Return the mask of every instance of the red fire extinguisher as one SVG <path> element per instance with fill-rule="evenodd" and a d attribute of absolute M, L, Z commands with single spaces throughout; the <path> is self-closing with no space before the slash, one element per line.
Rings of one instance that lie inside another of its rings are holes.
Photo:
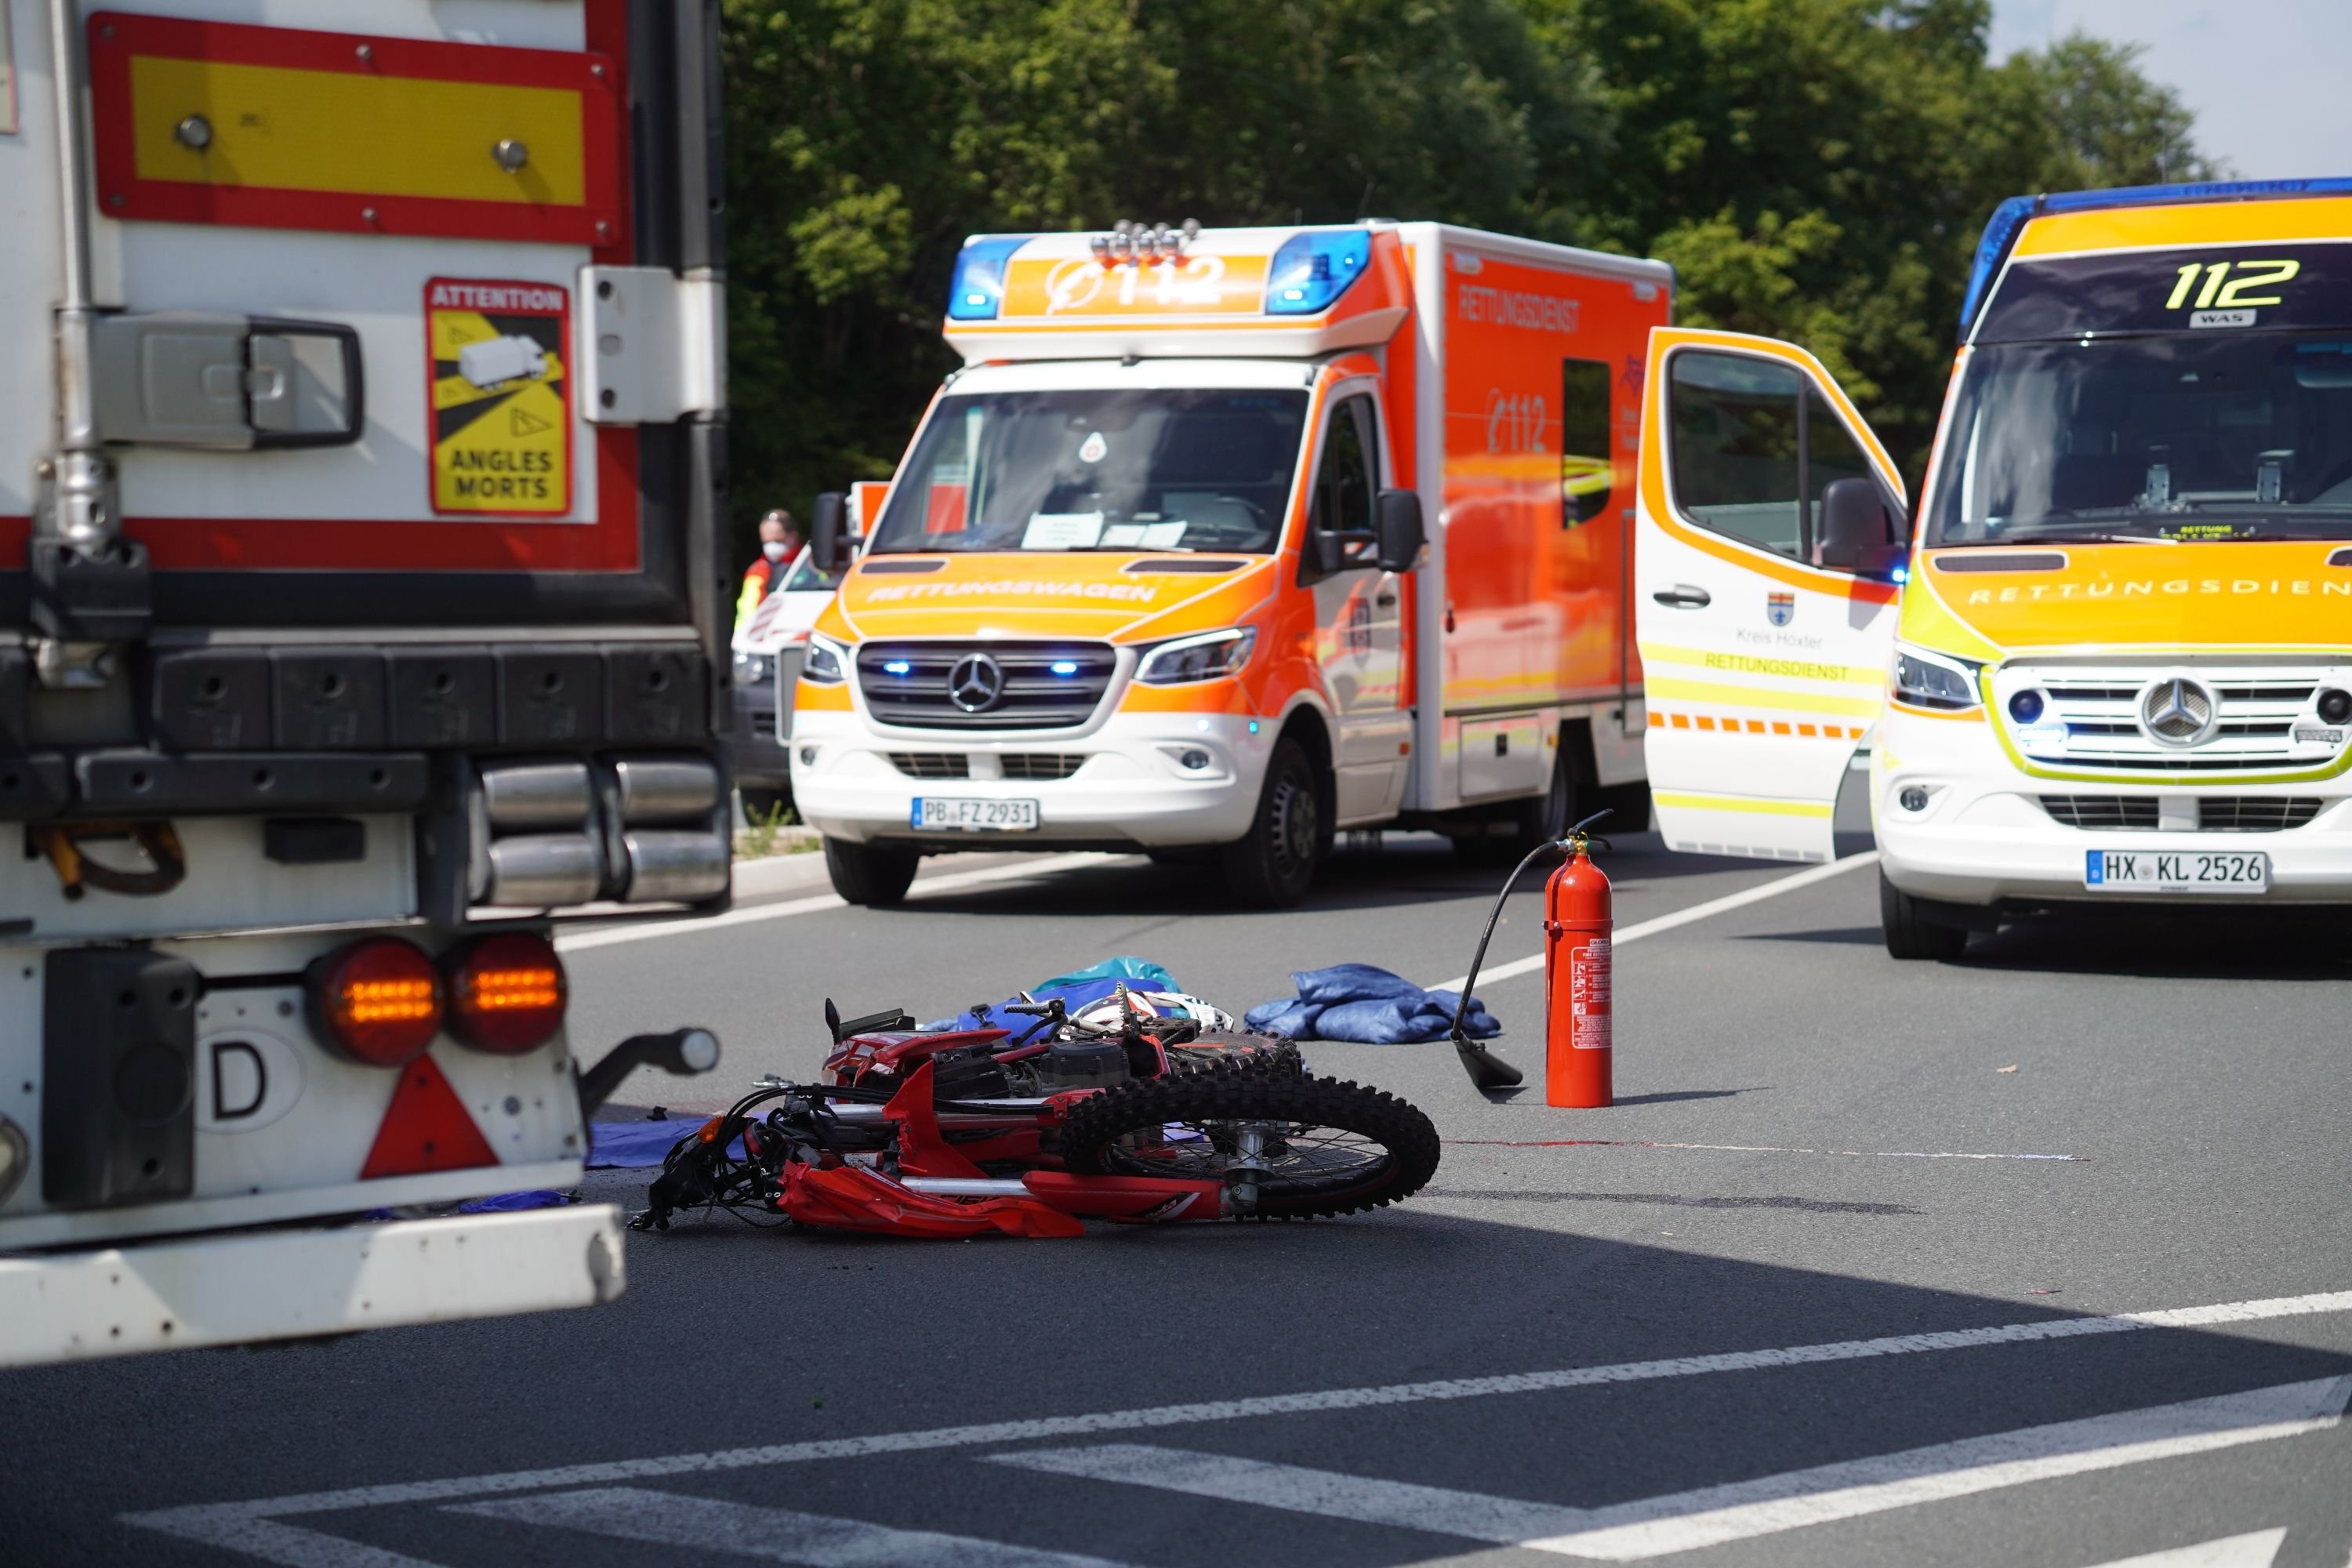
<path fill-rule="evenodd" d="M 1565 1108 L 1604 1108 L 1612 1104 L 1612 894 L 1608 877 L 1591 860 L 1580 835 L 1572 856 L 1552 874 L 1546 887 L 1547 1104 Z"/>

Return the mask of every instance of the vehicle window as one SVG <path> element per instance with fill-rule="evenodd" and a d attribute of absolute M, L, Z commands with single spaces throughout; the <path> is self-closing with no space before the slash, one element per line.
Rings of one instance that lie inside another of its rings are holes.
<path fill-rule="evenodd" d="M 1999 343 L 1975 349 L 1956 395 L 1949 443 L 1928 512 L 1937 546 L 2125 536 L 2168 539 L 2352 538 L 2352 331 L 2238 332 L 2221 331 L 2083 341 Z"/>
<path fill-rule="evenodd" d="M 1834 408 L 1809 385 L 1806 426 L 1807 468 L 1805 491 L 1810 529 L 1808 542 L 1819 539 L 1822 496 L 1830 484 L 1845 478 L 1876 479 L 1876 472 Z"/>
<path fill-rule="evenodd" d="M 841 581 L 841 573 L 827 574 L 817 569 L 811 552 L 803 551 L 782 585 L 782 592 L 832 591 L 837 589 Z"/>
<path fill-rule="evenodd" d="M 1314 494 L 1312 523 L 1318 531 L 1346 534 L 1368 534 L 1372 531 L 1374 499 L 1377 488 L 1377 438 L 1370 399 L 1360 395 L 1345 399 L 1331 409 Z"/>
<path fill-rule="evenodd" d="M 1680 511 L 1698 525 L 1799 560 L 1804 554 L 1800 516 L 1801 485 L 1799 432 L 1804 385 L 1801 373 L 1787 363 L 1745 356 L 1685 350 L 1670 358 L 1669 393 L 1674 491 Z"/>
<path fill-rule="evenodd" d="M 1560 456 L 1562 528 L 1569 528 L 1597 516 L 1608 505 L 1611 490 L 1612 459 L 1611 420 L 1611 373 L 1607 363 L 1566 358 L 1562 363 L 1562 388 Z"/>
<path fill-rule="evenodd" d="M 870 552 L 1107 550 L 1269 552 L 1288 508 L 1306 414 L 1305 391 L 1100 390 L 947 395 L 926 425 L 874 531 Z"/>

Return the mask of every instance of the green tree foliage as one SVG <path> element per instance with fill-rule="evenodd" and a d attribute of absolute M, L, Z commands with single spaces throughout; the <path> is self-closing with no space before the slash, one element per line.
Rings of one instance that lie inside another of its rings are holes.
<path fill-rule="evenodd" d="M 1119 216 L 1219 224 L 1433 217 L 1670 259 L 1679 270 L 1677 319 L 1794 338 L 1842 377 L 1916 478 L 1940 395 L 1968 256 L 1992 205 L 2016 192 L 2209 176 L 2178 98 L 2137 74 L 2134 51 L 2077 36 L 1996 65 L 1988 58 L 1989 0 L 725 0 L 736 490 L 740 516 L 889 471 L 950 357 L 937 336 L 950 265 L 968 233 L 1106 226 Z"/>

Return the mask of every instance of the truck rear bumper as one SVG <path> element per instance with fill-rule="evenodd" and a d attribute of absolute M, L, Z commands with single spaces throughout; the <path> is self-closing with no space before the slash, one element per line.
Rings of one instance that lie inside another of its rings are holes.
<path fill-rule="evenodd" d="M 33 1365 L 173 1349 L 227 1345 L 595 1305 L 617 1299 L 625 1284 L 619 1209 L 595 1204 L 533 1211 L 191 1238 L 80 1253 L 0 1258 L 0 1366 Z"/>

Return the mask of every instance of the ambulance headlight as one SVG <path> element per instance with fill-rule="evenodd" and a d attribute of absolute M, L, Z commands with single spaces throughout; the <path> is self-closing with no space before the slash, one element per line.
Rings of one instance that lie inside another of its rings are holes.
<path fill-rule="evenodd" d="M 801 679 L 814 684 L 838 684 L 845 679 L 850 655 L 846 646 L 820 634 L 811 633 L 801 673 Z"/>
<path fill-rule="evenodd" d="M 1256 634 L 1255 627 L 1236 627 L 1176 639 L 1149 647 L 1139 662 L 1135 679 L 1141 683 L 1158 685 L 1191 683 L 1234 675 L 1244 666 L 1254 647 Z"/>
<path fill-rule="evenodd" d="M 738 651 L 732 657 L 733 679 L 737 686 L 748 688 L 764 685 L 772 672 L 773 663 L 770 655 Z"/>
<path fill-rule="evenodd" d="M 1963 710 L 1979 706 L 1977 675 L 1981 667 L 1978 662 L 1898 645 L 1894 669 L 1895 698 L 1916 706 L 1948 711 Z"/>

